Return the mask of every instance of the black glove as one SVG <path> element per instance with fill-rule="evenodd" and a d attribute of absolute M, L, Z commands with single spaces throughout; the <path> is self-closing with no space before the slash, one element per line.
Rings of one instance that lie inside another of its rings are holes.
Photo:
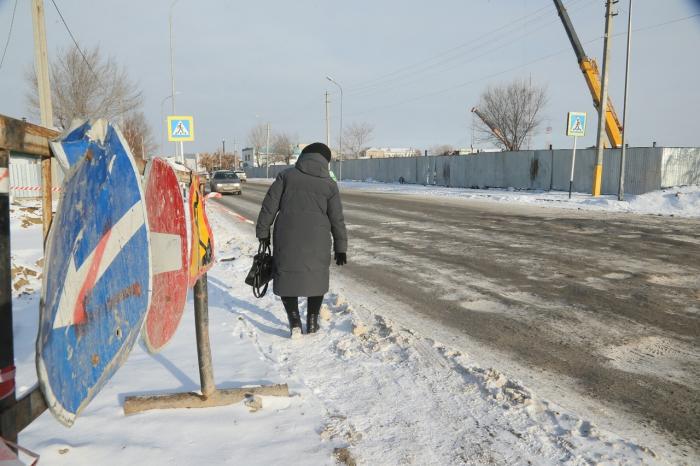
<path fill-rule="evenodd" d="M 341 266 L 347 264 L 347 258 L 346 253 L 342 252 L 336 252 L 334 256 L 335 261 L 337 266 Z"/>
<path fill-rule="evenodd" d="M 264 250 L 268 248 L 270 245 L 270 238 L 268 237 L 266 238 L 259 238 L 260 247 Z"/>

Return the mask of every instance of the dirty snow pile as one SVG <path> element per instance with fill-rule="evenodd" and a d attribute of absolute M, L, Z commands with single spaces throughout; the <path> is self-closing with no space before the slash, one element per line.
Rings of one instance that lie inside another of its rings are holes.
<path fill-rule="evenodd" d="M 508 203 L 520 203 L 571 209 L 600 210 L 615 212 L 626 212 L 642 214 L 667 215 L 686 217 L 700 217 L 700 186 L 686 186 L 669 188 L 640 195 L 625 194 L 625 201 L 618 201 L 616 196 L 606 195 L 595 198 L 589 194 L 573 193 L 572 199 L 568 199 L 568 192 L 556 191 L 523 190 L 505 189 L 472 189 L 387 183 L 343 181 L 341 185 L 342 189 L 354 189 L 406 195 L 417 195 L 493 201 Z"/>
<path fill-rule="evenodd" d="M 138 343 L 125 363 L 69 430 L 45 413 L 20 434 L 20 444 L 41 455 L 42 463 L 55 465 L 132 464 L 165 465 L 218 464 L 270 465 L 375 464 L 379 465 L 522 464 L 656 463 L 663 454 L 601 429 L 546 400 L 494 368 L 481 367 L 474 359 L 367 310 L 361 302 L 349 302 L 331 289 L 323 304 L 320 333 L 295 340 L 290 339 L 280 299 L 270 294 L 257 301 L 243 281 L 257 247 L 252 226 L 212 203 L 209 208 L 219 261 L 209 274 L 209 322 L 215 378 L 220 389 L 260 384 L 288 383 L 291 397 L 262 397 L 262 405 L 241 403 L 217 408 L 150 411 L 125 417 L 121 407 L 127 395 L 195 391 L 199 388 L 192 302 L 191 298 L 176 336 L 163 351 L 153 357 Z M 24 394 L 36 381 L 34 354 L 39 294 L 34 282 L 13 300 L 18 392 Z M 32 264 L 41 246 L 40 224 L 22 225 L 34 213 L 13 205 L 12 220 L 13 259 L 19 264 Z"/>

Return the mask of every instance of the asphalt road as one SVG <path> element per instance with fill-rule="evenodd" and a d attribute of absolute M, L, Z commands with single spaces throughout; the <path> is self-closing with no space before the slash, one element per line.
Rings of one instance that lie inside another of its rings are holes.
<path fill-rule="evenodd" d="M 426 198 L 345 190 L 341 193 L 350 237 L 349 264 L 341 271 L 365 286 L 394 297 L 416 313 L 454 329 L 486 348 L 491 348 L 534 370 L 571 379 L 581 393 L 631 414 L 646 428 L 666 432 L 685 449 L 700 451 L 700 221 L 695 219 L 572 211 L 452 199 Z M 242 196 L 229 196 L 217 201 L 255 222 L 267 185 L 248 182 Z"/>

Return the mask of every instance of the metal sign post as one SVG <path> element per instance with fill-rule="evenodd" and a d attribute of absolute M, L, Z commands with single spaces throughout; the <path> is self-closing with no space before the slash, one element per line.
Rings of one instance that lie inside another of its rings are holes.
<path fill-rule="evenodd" d="M 587 113 L 583 112 L 569 112 L 567 116 L 567 136 L 574 137 L 574 142 L 572 155 L 571 170 L 569 189 L 569 199 L 571 199 L 572 195 L 575 166 L 576 150 L 578 137 L 581 137 L 585 135 Z"/>

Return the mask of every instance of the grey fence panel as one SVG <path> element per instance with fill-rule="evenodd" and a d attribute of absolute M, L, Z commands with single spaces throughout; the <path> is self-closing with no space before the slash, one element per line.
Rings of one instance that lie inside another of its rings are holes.
<path fill-rule="evenodd" d="M 663 148 L 661 164 L 662 176 L 660 184 L 662 188 L 685 185 L 696 185 L 700 184 L 700 148 Z"/>
<path fill-rule="evenodd" d="M 402 176 L 407 183 L 443 186 L 475 188 L 504 188 L 554 190 L 569 190 L 572 149 L 484 153 L 472 155 L 348 160 L 343 162 L 342 180 L 373 181 L 396 183 Z M 625 193 L 639 194 L 670 186 L 689 184 L 700 184 L 700 148 L 631 148 L 627 150 Z M 591 193 L 596 151 L 590 147 L 577 150 L 573 188 L 575 192 Z M 604 151 L 602 194 L 616 194 L 618 189 L 620 151 L 616 149 Z M 250 177 L 265 177 L 265 167 L 245 169 Z M 270 176 L 273 177 L 288 166 L 270 166 Z M 339 161 L 333 161 L 331 165 L 336 175 L 340 176 Z"/>

